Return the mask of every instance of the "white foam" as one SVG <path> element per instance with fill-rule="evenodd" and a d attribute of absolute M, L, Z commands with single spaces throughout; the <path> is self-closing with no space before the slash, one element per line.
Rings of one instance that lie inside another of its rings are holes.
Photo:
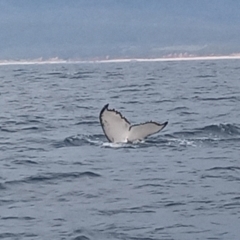
<path fill-rule="evenodd" d="M 105 147 L 116 148 L 121 148 L 126 146 L 128 144 L 124 143 L 116 143 L 106 142 L 101 145 Z"/>
<path fill-rule="evenodd" d="M 174 142 L 175 143 L 177 143 L 181 146 L 188 146 L 197 147 L 197 146 L 194 141 L 189 140 L 185 139 L 168 139 L 169 143 L 167 144 L 170 145 Z"/>

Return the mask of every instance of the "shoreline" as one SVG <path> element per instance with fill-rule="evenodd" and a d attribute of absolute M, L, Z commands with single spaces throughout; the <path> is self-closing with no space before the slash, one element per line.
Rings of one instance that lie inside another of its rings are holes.
<path fill-rule="evenodd" d="M 30 61 L 24 60 L 15 61 L 7 60 L 0 60 L 0 66 L 13 65 L 34 65 L 55 64 L 76 64 L 97 63 L 112 63 L 143 62 L 159 62 L 180 61 L 198 61 L 219 60 L 223 60 L 240 59 L 240 55 L 228 55 L 224 56 L 204 56 L 184 57 L 171 57 L 151 58 L 131 58 L 113 59 L 109 59 L 89 60 L 60 60 L 62 59 L 56 60 L 45 60 L 39 61 L 35 60 L 28 60 Z"/>

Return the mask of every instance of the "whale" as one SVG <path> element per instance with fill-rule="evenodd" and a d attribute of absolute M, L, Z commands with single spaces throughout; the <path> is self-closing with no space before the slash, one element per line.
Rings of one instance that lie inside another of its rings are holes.
<path fill-rule="evenodd" d="M 114 109 L 109 109 L 109 104 L 106 104 L 100 112 L 99 117 L 100 123 L 103 131 L 108 141 L 114 143 L 125 143 L 129 142 L 131 143 L 141 141 L 148 137 L 161 131 L 167 126 L 168 122 L 160 123 L 152 121 L 144 122 L 146 123 L 134 124 L 132 125 L 120 112 Z"/>

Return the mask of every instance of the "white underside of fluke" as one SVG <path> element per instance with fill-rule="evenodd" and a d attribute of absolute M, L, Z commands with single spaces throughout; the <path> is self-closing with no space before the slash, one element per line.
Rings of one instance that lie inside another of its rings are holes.
<path fill-rule="evenodd" d="M 145 138 L 162 130 L 168 123 L 169 122 L 166 122 L 162 124 L 160 124 L 156 122 L 149 122 L 133 125 L 131 125 L 129 121 L 124 117 L 122 116 L 120 112 L 119 112 L 114 109 L 108 109 L 108 104 L 106 104 L 101 111 L 99 116 L 101 125 L 104 132 L 109 142 L 117 143 L 124 142 L 134 142 L 139 140 L 143 140 Z"/>

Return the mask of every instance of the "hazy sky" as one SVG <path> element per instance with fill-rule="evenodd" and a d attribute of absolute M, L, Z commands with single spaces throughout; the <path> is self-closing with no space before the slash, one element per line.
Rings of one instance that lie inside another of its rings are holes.
<path fill-rule="evenodd" d="M 236 0 L 0 0 L 0 59 L 51 57 L 71 58 L 76 57 L 100 57 L 105 56 L 116 57 L 133 56 L 137 57 L 146 56 L 160 56 L 164 54 L 178 52 L 188 52 L 202 54 L 218 53 L 223 54 L 235 52 L 240 52 L 240 1 Z"/>

